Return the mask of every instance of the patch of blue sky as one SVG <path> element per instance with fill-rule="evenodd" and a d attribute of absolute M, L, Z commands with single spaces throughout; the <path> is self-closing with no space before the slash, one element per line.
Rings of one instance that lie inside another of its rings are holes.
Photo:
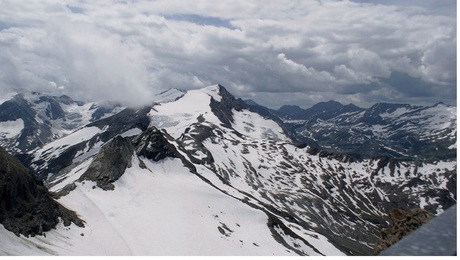
<path fill-rule="evenodd" d="M 83 14 L 85 13 L 83 8 L 78 7 L 74 6 L 67 5 L 66 7 L 73 13 Z"/>
<path fill-rule="evenodd" d="M 204 16 L 193 14 L 175 14 L 171 15 L 165 15 L 164 18 L 169 20 L 186 21 L 200 25 L 206 25 L 218 27 L 223 27 L 231 29 L 237 29 L 230 22 L 230 20 L 224 19 L 217 17 L 208 16 Z"/>
<path fill-rule="evenodd" d="M 13 26 L 12 24 L 2 21 L 0 21 L 0 31 L 6 29 L 7 29 Z"/>

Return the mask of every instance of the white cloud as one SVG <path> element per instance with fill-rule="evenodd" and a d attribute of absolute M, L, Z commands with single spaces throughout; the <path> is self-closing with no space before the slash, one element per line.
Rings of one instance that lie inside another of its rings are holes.
<path fill-rule="evenodd" d="M 347 54 L 350 62 L 349 63 L 352 70 L 359 73 L 363 75 L 363 81 L 369 80 L 371 82 L 372 77 L 390 77 L 391 72 L 385 61 L 377 54 L 371 51 L 364 49 L 357 49 L 351 48 L 353 49 L 348 50 Z"/>
<path fill-rule="evenodd" d="M 287 97 L 305 93 L 303 105 L 314 103 L 322 92 L 328 99 L 356 100 L 361 99 L 388 101 L 396 96 L 403 102 L 406 85 L 391 86 L 385 93 L 393 96 L 377 95 L 375 84 L 392 77 L 394 72 L 406 74 L 425 83 L 424 88 L 442 86 L 450 91 L 439 92 L 433 99 L 448 99 L 455 90 L 456 78 L 456 18 L 449 13 L 438 11 L 433 15 L 427 5 L 414 6 L 393 1 L 393 5 L 362 4 L 349 1 L 270 1 L 262 3 L 254 0 L 238 1 L 182 1 L 178 0 L 136 1 L 66 1 L 50 0 L 18 1 L 4 0 L 0 12 L 0 86 L 28 88 L 53 93 L 64 93 L 79 99 L 109 99 L 123 101 L 128 105 L 148 103 L 153 94 L 170 87 L 194 88 L 217 83 L 223 84 L 237 95 L 244 96 L 273 92 Z M 386 88 L 384 83 L 378 89 Z M 308 100 L 314 94 L 314 99 Z"/>
<path fill-rule="evenodd" d="M 456 80 L 456 71 L 452 69 L 456 67 L 456 49 L 451 47 L 456 44 L 456 39 L 450 39 L 446 41 L 438 41 L 434 42 L 423 52 L 423 56 L 421 58 L 421 63 L 420 70 L 422 74 L 423 79 L 430 83 L 445 85 L 451 82 Z"/>
<path fill-rule="evenodd" d="M 337 80 L 330 75 L 332 74 L 325 71 L 318 71 L 311 67 L 306 67 L 305 65 L 297 63 L 294 61 L 286 57 L 285 53 L 281 53 L 276 56 L 282 64 L 287 73 L 291 74 L 295 77 L 299 77 L 303 78 L 305 85 L 321 85 L 325 83 L 329 84 Z M 292 75 L 288 75 L 288 77 L 290 76 Z"/>

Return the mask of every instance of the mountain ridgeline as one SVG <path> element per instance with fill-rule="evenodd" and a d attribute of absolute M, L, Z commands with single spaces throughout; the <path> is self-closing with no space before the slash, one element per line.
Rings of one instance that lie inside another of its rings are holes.
<path fill-rule="evenodd" d="M 161 93 L 151 106 L 136 109 L 77 102 L 67 97 L 51 97 L 40 94 L 19 94 L 0 105 L 5 108 L 15 106 L 1 111 L 0 143 L 6 150 L 20 158 L 23 164 L 45 184 L 55 201 L 76 212 L 81 222 L 76 221 L 68 227 L 56 220 L 48 225 L 54 230 L 47 233 L 47 240 L 34 238 L 20 239 L 0 229 L 0 237 L 10 242 L 0 247 L 0 253 L 19 252 L 66 255 L 82 254 L 157 255 L 371 255 L 383 229 L 389 226 L 388 214 L 396 209 L 405 211 L 418 208 L 437 216 L 456 203 L 456 108 L 439 103 L 429 107 L 392 104 L 377 104 L 367 109 L 332 101 L 320 103 L 309 109 L 302 109 L 296 106 L 285 106 L 276 111 L 236 98 L 220 84 L 196 90 L 180 91 L 172 89 Z M 51 216 L 53 220 L 66 219 L 58 214 Z M 47 130 L 36 130 L 43 123 Z"/>
<path fill-rule="evenodd" d="M 303 109 L 297 106 L 286 105 L 277 110 L 271 110 L 258 105 L 251 101 L 251 107 L 258 107 L 278 119 L 288 135 L 295 140 L 324 150 L 352 155 L 358 158 L 375 158 L 386 156 L 403 160 L 435 160 L 456 158 L 456 107 L 450 106 L 440 103 L 430 106 L 414 106 L 406 104 L 397 104 L 379 103 L 367 109 L 360 108 L 352 104 L 343 105 L 335 101 L 321 102 L 307 109 Z"/>

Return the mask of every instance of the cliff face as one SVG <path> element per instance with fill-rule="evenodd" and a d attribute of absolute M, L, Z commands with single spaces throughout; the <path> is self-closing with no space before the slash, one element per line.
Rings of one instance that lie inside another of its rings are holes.
<path fill-rule="evenodd" d="M 33 236 L 40 235 L 56 226 L 59 222 L 59 218 L 63 219 L 64 224 L 69 226 L 72 221 L 79 226 L 83 226 L 83 222 L 79 219 L 75 213 L 67 209 L 52 199 L 51 195 L 41 181 L 36 178 L 13 156 L 9 154 L 2 148 L 0 149 L 0 223 L 7 229 L 13 232 L 17 235 Z"/>
<path fill-rule="evenodd" d="M 432 214 L 422 209 L 416 208 L 412 209 L 408 211 L 404 211 L 400 209 L 393 208 L 389 215 L 391 222 L 389 228 L 383 229 L 379 240 L 376 244 L 374 248 L 374 253 L 377 254 L 394 244 L 410 233 L 429 221 L 433 216 Z"/>
<path fill-rule="evenodd" d="M 114 186 L 112 183 L 119 179 L 127 168 L 131 167 L 131 161 L 133 150 L 131 143 L 119 135 L 106 145 L 102 147 L 100 152 L 95 158 L 86 172 L 81 176 L 80 180 L 91 180 L 96 182 L 97 186 L 105 190 L 113 190 Z"/>

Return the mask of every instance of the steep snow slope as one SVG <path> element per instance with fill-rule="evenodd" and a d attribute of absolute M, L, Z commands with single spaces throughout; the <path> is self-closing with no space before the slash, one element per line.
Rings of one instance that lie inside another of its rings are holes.
<path fill-rule="evenodd" d="M 159 162 L 153 162 L 142 158 L 134 158 L 132 165 L 116 183 L 116 188 L 112 191 L 105 191 L 94 187 L 96 183 L 89 181 L 77 183 L 75 189 L 58 201 L 64 205 L 77 211 L 85 223 L 85 228 L 60 226 L 55 230 L 48 232 L 46 237 L 18 238 L 1 231 L 0 235 L 9 242 L 0 248 L 3 254 L 22 254 L 95 255 L 291 255 L 295 253 L 275 241 L 267 226 L 268 218 L 266 214 L 220 192 L 190 173 L 189 169 L 184 167 L 179 159 L 169 159 Z M 141 168 L 139 159 L 146 165 Z M 331 253 L 341 253 L 332 248 Z M 310 249 L 307 253 L 318 254 Z"/>

